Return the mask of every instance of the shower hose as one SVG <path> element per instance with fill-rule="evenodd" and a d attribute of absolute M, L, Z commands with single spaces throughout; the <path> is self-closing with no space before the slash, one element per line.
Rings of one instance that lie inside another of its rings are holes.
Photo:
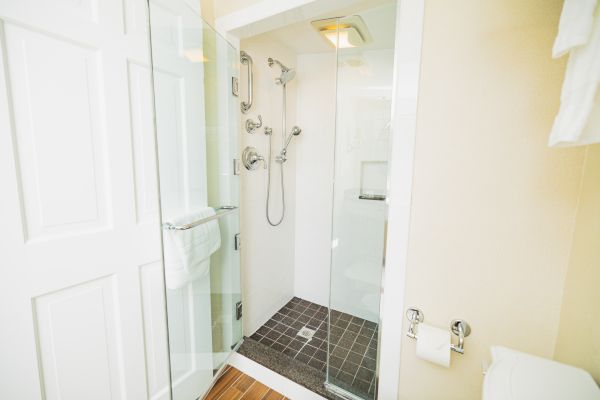
<path fill-rule="evenodd" d="M 284 160 L 279 160 L 280 168 L 281 197 L 282 207 L 281 216 L 277 222 L 273 222 L 270 217 L 269 209 L 270 199 L 271 176 L 272 156 L 272 133 L 269 136 L 268 173 L 266 207 L 266 216 L 268 223 L 272 226 L 277 226 L 281 224 L 285 215 L 285 202 L 284 179 L 283 166 Z M 286 85 L 282 84 L 282 91 L 282 146 L 285 142 L 286 114 Z"/>

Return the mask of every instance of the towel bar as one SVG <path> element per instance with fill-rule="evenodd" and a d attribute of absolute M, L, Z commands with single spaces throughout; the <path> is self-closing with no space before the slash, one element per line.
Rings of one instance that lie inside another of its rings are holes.
<path fill-rule="evenodd" d="M 235 211 L 239 207 L 233 206 L 221 206 L 215 210 L 217 214 L 183 225 L 174 225 L 168 222 L 163 224 L 163 229 L 170 230 L 188 230 L 205 223 L 229 214 Z"/>

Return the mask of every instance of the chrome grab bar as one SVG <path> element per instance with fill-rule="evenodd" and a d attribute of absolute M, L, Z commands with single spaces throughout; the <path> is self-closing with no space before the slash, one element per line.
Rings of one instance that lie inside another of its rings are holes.
<path fill-rule="evenodd" d="M 240 106 L 241 108 L 241 112 L 245 114 L 249 111 L 252 106 L 253 100 L 253 74 L 252 69 L 253 63 L 252 59 L 249 54 L 244 51 L 240 51 L 240 61 L 243 65 L 247 65 L 248 73 L 248 101 L 242 101 Z"/>
<path fill-rule="evenodd" d="M 216 209 L 216 214 L 193 222 L 183 225 L 174 225 L 168 222 L 163 224 L 163 229 L 170 230 L 188 230 L 203 224 L 212 220 L 217 219 L 223 216 L 233 213 L 239 207 L 233 206 L 223 206 Z"/>

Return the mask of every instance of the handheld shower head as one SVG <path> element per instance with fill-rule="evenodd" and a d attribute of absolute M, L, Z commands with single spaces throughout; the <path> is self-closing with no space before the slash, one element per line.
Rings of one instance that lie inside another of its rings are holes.
<path fill-rule="evenodd" d="M 282 151 L 282 154 L 285 154 L 290 143 L 292 138 L 295 136 L 299 136 L 302 131 L 298 126 L 294 126 L 291 131 L 285 143 L 284 147 Z"/>
<path fill-rule="evenodd" d="M 293 68 L 289 68 L 284 65 L 279 61 L 270 57 L 267 60 L 269 67 L 273 67 L 273 64 L 277 64 L 281 69 L 281 73 L 280 77 L 276 78 L 275 80 L 276 84 L 285 85 L 295 77 L 296 73 Z"/>

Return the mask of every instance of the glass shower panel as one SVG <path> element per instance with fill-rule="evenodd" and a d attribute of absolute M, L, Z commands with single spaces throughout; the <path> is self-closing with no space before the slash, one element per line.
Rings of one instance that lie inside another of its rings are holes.
<path fill-rule="evenodd" d="M 379 307 L 385 248 L 388 208 L 387 204 L 388 160 L 391 141 L 391 112 L 394 54 L 395 2 L 340 19 L 338 24 L 337 75 L 337 100 L 331 270 L 330 283 L 330 334 L 327 379 L 328 388 L 349 398 L 376 399 L 377 363 L 379 331 Z M 351 28 L 362 21 L 369 31 L 368 35 L 363 32 L 362 38 L 372 38 L 355 47 L 344 38 Z"/>
<path fill-rule="evenodd" d="M 237 156 L 238 106 L 232 91 L 232 77 L 237 76 L 237 52 L 228 42 L 219 36 L 200 17 L 200 6 L 184 0 L 150 0 L 150 21 L 152 45 L 152 69 L 154 82 L 161 207 L 171 375 L 171 391 L 173 400 L 194 400 L 203 396 L 213 382 L 213 378 L 242 337 L 241 308 L 240 260 L 237 236 L 239 232 L 239 178 L 234 171 L 234 160 Z"/>

